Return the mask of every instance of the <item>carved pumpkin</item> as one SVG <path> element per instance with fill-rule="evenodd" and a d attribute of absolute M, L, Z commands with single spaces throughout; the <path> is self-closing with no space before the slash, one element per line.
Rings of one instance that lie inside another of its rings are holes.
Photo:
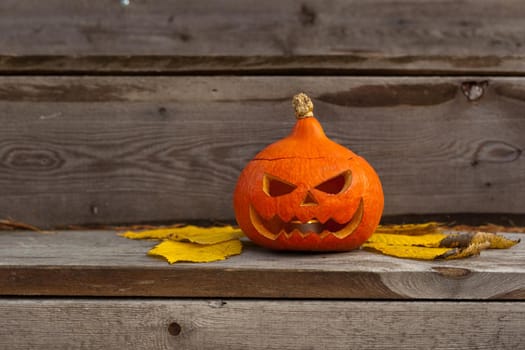
<path fill-rule="evenodd" d="M 371 236 L 378 224 L 382 213 L 384 201 L 381 184 L 374 170 L 365 160 L 346 148 L 329 139 L 325 134 L 319 122 L 313 116 L 313 105 L 310 99 L 304 94 L 295 95 L 293 102 L 296 112 L 297 122 L 290 135 L 270 145 L 259 153 L 247 165 L 240 175 L 234 194 L 234 209 L 238 224 L 248 237 L 258 244 L 269 248 L 283 250 L 324 251 L 345 251 L 357 248 Z"/>

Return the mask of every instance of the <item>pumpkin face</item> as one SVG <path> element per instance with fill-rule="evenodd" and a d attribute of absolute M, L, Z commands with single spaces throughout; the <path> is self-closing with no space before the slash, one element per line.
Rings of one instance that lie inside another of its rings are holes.
<path fill-rule="evenodd" d="M 365 242 L 375 229 L 380 219 L 383 207 L 383 195 L 379 178 L 365 160 L 344 147 L 327 138 L 317 120 L 312 117 L 299 119 L 292 133 L 287 137 L 271 145 L 259 153 L 246 167 L 241 174 L 234 195 L 234 206 L 237 222 L 246 235 L 255 242 L 268 248 L 290 250 L 340 251 L 355 249 Z"/>

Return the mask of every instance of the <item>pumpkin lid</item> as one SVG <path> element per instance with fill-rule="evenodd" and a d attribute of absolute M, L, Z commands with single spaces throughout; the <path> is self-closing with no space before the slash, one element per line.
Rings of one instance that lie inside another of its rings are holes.
<path fill-rule="evenodd" d="M 297 121 L 291 133 L 284 138 L 270 145 L 264 149 L 255 156 L 254 160 L 269 160 L 287 158 L 302 158 L 306 159 L 319 158 L 329 158 L 348 159 L 356 156 L 352 151 L 328 138 L 318 120 L 313 116 L 313 104 L 310 98 L 304 92 L 293 96 L 293 104 Z"/>

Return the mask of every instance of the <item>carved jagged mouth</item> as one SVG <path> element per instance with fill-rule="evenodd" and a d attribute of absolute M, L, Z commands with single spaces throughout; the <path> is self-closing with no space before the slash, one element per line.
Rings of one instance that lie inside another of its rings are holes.
<path fill-rule="evenodd" d="M 262 235 L 272 240 L 276 239 L 281 235 L 289 237 L 295 234 L 299 234 L 304 237 L 311 234 L 316 234 L 323 238 L 329 235 L 342 239 L 347 237 L 354 232 L 361 222 L 363 215 L 363 200 L 361 200 L 357 209 L 352 218 L 347 222 L 343 223 L 339 223 L 332 219 L 330 219 L 323 223 L 314 218 L 305 222 L 296 219 L 286 222 L 277 216 L 275 216 L 271 219 L 267 220 L 260 216 L 254 208 L 250 205 L 250 219 L 256 230 Z"/>

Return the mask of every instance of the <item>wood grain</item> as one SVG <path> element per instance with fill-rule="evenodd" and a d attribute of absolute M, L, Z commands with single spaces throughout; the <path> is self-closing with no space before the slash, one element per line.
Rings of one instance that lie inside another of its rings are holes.
<path fill-rule="evenodd" d="M 12 349 L 119 349 L 132 347 L 138 349 L 347 349 L 518 349 L 525 341 L 523 326 L 525 319 L 525 307 L 524 303 L 419 302 L 284 301 L 198 300 L 91 300 L 70 300 L 3 299 L 0 305 L 0 311 L 3 316 L 0 322 L 0 347 Z"/>
<path fill-rule="evenodd" d="M 5 72 L 68 71 L 84 72 L 131 71 L 141 72 L 162 71 L 178 72 L 199 71 L 209 72 L 218 71 L 346 71 L 377 72 L 476 73 L 524 74 L 525 30 L 522 24 L 525 11 L 520 0 L 505 1 L 505 7 L 495 0 L 453 2 L 446 0 L 409 2 L 397 0 L 379 1 L 311 0 L 299 2 L 265 1 L 239 1 L 231 0 L 211 3 L 207 1 L 132 1 L 126 6 L 118 0 L 79 1 L 53 0 L 44 2 L 7 0 L 0 3 L 0 70 Z"/>
<path fill-rule="evenodd" d="M 192 220 L 232 220 L 231 194 L 241 169 L 262 148 L 287 134 L 294 123 L 290 99 L 297 91 L 304 90 L 313 97 L 317 115 L 331 137 L 369 160 L 381 177 L 386 198 L 385 215 L 457 213 L 496 213 L 525 214 L 525 157 L 525 120 L 521 111 L 525 108 L 525 80 L 521 78 L 488 78 L 481 81 L 470 78 L 300 77 L 58 77 L 0 77 L 0 188 L 0 215 L 43 227 L 77 224 L 156 222 Z"/>
<path fill-rule="evenodd" d="M 459 260 L 426 262 L 394 258 L 364 251 L 356 251 L 345 253 L 289 253 L 268 251 L 245 241 L 243 254 L 224 261 L 206 264 L 179 263 L 171 266 L 161 259 L 146 256 L 146 252 L 155 245 L 155 241 L 131 241 L 118 236 L 112 231 L 65 231 L 52 234 L 28 232 L 2 232 L 0 238 L 0 295 L 64 296 L 187 297 L 348 299 L 485 300 L 525 300 L 525 246 L 521 243 L 511 249 L 483 251 L 480 257 Z M 508 237 L 521 238 L 520 233 Z"/>

